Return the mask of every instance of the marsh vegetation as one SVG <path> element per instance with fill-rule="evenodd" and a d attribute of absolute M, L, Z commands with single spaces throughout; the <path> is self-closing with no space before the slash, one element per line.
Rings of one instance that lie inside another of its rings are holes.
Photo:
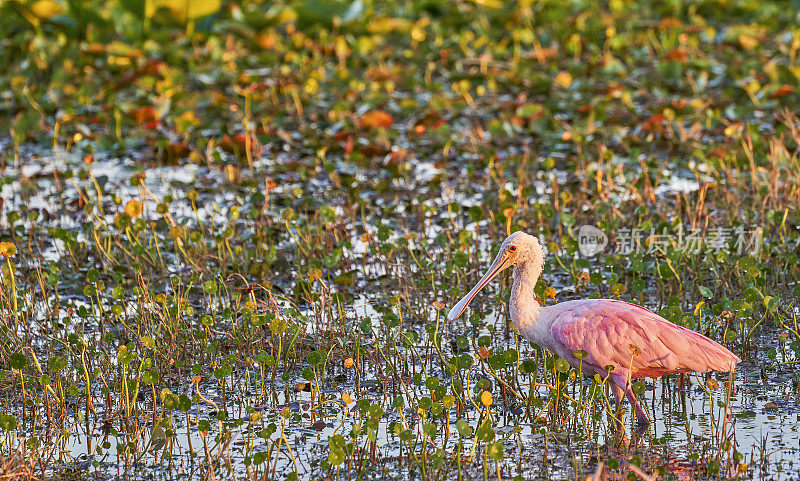
<path fill-rule="evenodd" d="M 685 479 L 798 479 L 800 329 L 797 323 L 800 161 L 799 34 L 794 11 L 782 2 L 504 2 L 499 0 L 400 2 L 199 2 L 191 9 L 167 2 L 97 2 L 41 0 L 0 4 L 0 209 L 0 262 L 0 476 L 82 479 L 524 479 L 632 478 L 638 474 Z M 607 297 L 634 302 L 718 341 L 743 358 L 732 386 L 726 374 L 672 376 L 634 384 L 654 423 L 647 436 L 627 448 L 614 444 L 607 380 L 584 377 L 561 359 L 518 337 L 508 319 L 509 276 L 484 289 L 466 315 L 447 328 L 444 315 L 483 273 L 503 237 L 518 229 L 537 235 L 549 253 L 536 298 L 547 304 L 576 298 Z M 579 253 L 578 229 L 588 223 L 608 234 L 610 244 L 593 258 Z"/>

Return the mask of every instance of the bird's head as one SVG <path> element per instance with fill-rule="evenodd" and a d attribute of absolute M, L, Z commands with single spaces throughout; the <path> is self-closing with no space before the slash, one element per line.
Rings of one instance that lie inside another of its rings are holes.
<path fill-rule="evenodd" d="M 514 265 L 530 262 L 537 266 L 540 271 L 544 261 L 544 251 L 537 238 L 524 232 L 519 231 L 508 236 L 501 245 L 500 251 L 489 269 L 480 280 L 448 313 L 448 321 L 453 321 L 463 313 L 469 303 L 479 291 L 503 270 Z"/>

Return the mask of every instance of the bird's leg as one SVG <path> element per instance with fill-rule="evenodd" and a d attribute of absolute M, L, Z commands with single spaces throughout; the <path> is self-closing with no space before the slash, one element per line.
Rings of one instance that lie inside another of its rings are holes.
<path fill-rule="evenodd" d="M 623 411 L 621 407 L 624 397 L 625 390 L 615 382 L 611 382 L 611 386 L 615 399 L 615 407 L 614 418 L 616 426 L 615 443 L 617 446 L 621 446 L 627 449 L 629 443 L 623 420 Z"/>
<path fill-rule="evenodd" d="M 624 397 L 625 392 L 622 387 L 615 383 L 611 383 L 612 390 L 615 398 L 615 410 L 614 414 L 618 429 L 624 429 L 623 416 L 623 412 L 621 407 Z"/>
<path fill-rule="evenodd" d="M 647 415 L 640 405 L 637 398 L 633 392 L 630 384 L 628 384 L 626 392 L 629 401 L 634 409 L 637 421 L 637 430 L 641 433 L 647 430 L 650 424 L 650 421 Z"/>

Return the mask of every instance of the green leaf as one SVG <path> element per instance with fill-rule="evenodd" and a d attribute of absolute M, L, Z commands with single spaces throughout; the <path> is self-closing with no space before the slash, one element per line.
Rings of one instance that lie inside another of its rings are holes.
<path fill-rule="evenodd" d="M 320 218 L 329 223 L 334 221 L 336 217 L 335 210 L 329 206 L 322 206 L 318 211 Z"/>
<path fill-rule="evenodd" d="M 307 356 L 307 360 L 309 364 L 313 366 L 322 364 L 326 361 L 327 357 L 327 352 L 319 350 L 310 352 Z"/>
<path fill-rule="evenodd" d="M 460 369 L 467 369 L 471 368 L 474 364 L 474 358 L 469 353 L 465 353 L 457 358 L 457 367 Z"/>
<path fill-rule="evenodd" d="M 495 438 L 495 433 L 491 425 L 487 423 L 479 427 L 476 433 L 476 437 L 479 441 L 486 442 L 490 442 Z"/>
<path fill-rule="evenodd" d="M 425 384 L 428 389 L 431 390 L 435 389 L 439 384 L 439 379 L 434 377 L 429 377 L 425 380 Z"/>
<path fill-rule="evenodd" d="M 775 311 L 779 308 L 780 304 L 780 298 L 776 296 L 765 296 L 764 300 L 764 304 L 767 309 L 771 311 Z"/>
<path fill-rule="evenodd" d="M 661 277 L 665 279 L 668 279 L 674 276 L 674 273 L 670 267 L 668 262 L 665 261 L 658 264 L 658 272 Z"/>
<path fill-rule="evenodd" d="M 537 365 L 535 361 L 531 359 L 527 359 L 521 363 L 521 371 L 525 374 L 530 374 L 535 372 L 537 368 Z"/>
<path fill-rule="evenodd" d="M 141 375 L 141 380 L 143 383 L 152 385 L 158 382 L 159 376 L 158 372 L 154 370 L 144 371 Z"/>
<path fill-rule="evenodd" d="M 171 392 L 162 392 L 162 400 L 164 409 L 169 410 L 174 410 L 178 408 L 179 404 L 179 396 Z"/>
<path fill-rule="evenodd" d="M 124 366 L 128 366 L 136 357 L 136 353 L 129 350 L 123 346 L 117 352 L 117 358 L 118 362 Z"/>
<path fill-rule="evenodd" d="M 711 299 L 713 296 L 712 290 L 707 287 L 703 286 L 698 286 L 698 290 L 702 296 L 706 298 L 707 299 Z"/>
<path fill-rule="evenodd" d="M 322 261 L 324 266 L 330 268 L 335 267 L 338 263 L 340 259 L 341 255 L 341 251 L 335 250 L 324 256 Z"/>
<path fill-rule="evenodd" d="M 340 449 L 330 451 L 327 458 L 329 463 L 334 466 L 341 465 L 344 461 L 345 455 L 344 451 Z"/>
<path fill-rule="evenodd" d="M 17 419 L 13 415 L 7 414 L 0 414 L 0 428 L 6 431 L 11 431 L 16 429 L 18 424 Z"/>
<path fill-rule="evenodd" d="M 86 278 L 87 282 L 94 283 L 98 281 L 100 277 L 100 274 L 98 270 L 94 268 L 91 268 L 87 273 Z"/>
<path fill-rule="evenodd" d="M 343 23 L 348 23 L 361 17 L 364 13 L 364 5 L 362 0 L 356 0 L 351 3 L 339 0 L 305 0 L 295 6 L 299 21 L 301 25 L 309 25 L 317 23 L 322 24 L 333 24 L 335 19 Z"/>
<path fill-rule="evenodd" d="M 457 251 L 453 256 L 453 261 L 456 266 L 460 268 L 466 267 L 469 261 L 467 254 L 461 251 Z"/>
<path fill-rule="evenodd" d="M 504 447 L 502 443 L 498 442 L 494 442 L 487 446 L 487 453 L 490 458 L 496 461 L 499 461 L 503 459 L 504 451 Z"/>
<path fill-rule="evenodd" d="M 190 398 L 185 394 L 180 394 L 177 405 L 177 409 L 184 412 L 188 412 L 192 407 L 192 402 Z"/>
<path fill-rule="evenodd" d="M 12 368 L 17 370 L 21 370 L 26 367 L 27 363 L 27 359 L 25 355 L 21 353 L 12 353 L 9 358 L 9 363 Z"/>
<path fill-rule="evenodd" d="M 215 281 L 213 280 L 209 280 L 204 282 L 203 287 L 204 292 L 209 295 L 213 295 L 216 294 L 217 290 L 217 285 Z"/>
<path fill-rule="evenodd" d="M 335 434 L 329 439 L 328 443 L 330 450 L 343 450 L 346 444 L 345 440 L 343 436 L 339 434 Z"/>
<path fill-rule="evenodd" d="M 464 437 L 469 437 L 472 433 L 473 429 L 465 419 L 460 419 L 456 422 L 456 426 L 459 436 Z"/>
<path fill-rule="evenodd" d="M 747 256 L 739 259 L 737 263 L 738 268 L 747 271 L 752 271 L 753 269 L 757 269 L 756 262 L 752 257 Z"/>

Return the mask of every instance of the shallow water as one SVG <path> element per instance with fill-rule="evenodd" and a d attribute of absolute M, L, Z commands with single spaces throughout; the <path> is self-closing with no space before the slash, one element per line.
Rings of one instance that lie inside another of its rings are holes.
<path fill-rule="evenodd" d="M 57 462 L 103 476 L 135 473 L 146 478 L 166 479 L 188 471 L 191 478 L 202 479 L 208 466 L 203 453 L 203 438 L 195 426 L 187 429 L 183 413 L 175 412 L 174 436 L 166 448 L 163 430 L 154 437 L 151 423 L 142 418 L 141 434 L 110 434 L 101 419 L 90 418 L 79 421 L 76 416 L 68 416 L 67 429 L 49 434 L 37 433 L 40 441 L 51 440 L 58 448 Z M 745 455 L 745 462 L 755 468 L 754 479 L 796 480 L 800 441 L 800 415 L 797 409 L 797 394 L 788 371 L 764 381 L 755 363 L 745 362 L 739 367 L 730 401 L 730 417 L 727 431 L 735 449 Z M 298 378 L 275 389 L 275 397 L 266 400 L 258 394 L 237 393 L 235 402 L 230 402 L 228 421 L 241 418 L 245 425 L 231 429 L 232 439 L 220 448 L 214 440 L 215 422 L 211 422 L 212 430 L 206 437 L 212 459 L 220 458 L 230 465 L 217 468 L 219 475 L 227 476 L 229 468 L 240 475 L 246 474 L 245 457 L 273 446 L 279 434 L 272 434 L 270 443 L 263 439 L 247 440 L 270 422 L 281 423 L 280 410 L 286 407 L 301 418 L 298 422 L 287 422 L 285 437 L 292 448 L 301 477 L 315 477 L 321 474 L 313 460 L 326 455 L 330 436 L 347 432 L 355 425 L 355 404 L 328 409 L 313 423 L 310 417 L 310 393 L 297 393 L 293 387 Z M 679 390 L 676 377 L 671 379 L 669 388 L 662 380 L 650 381 L 642 402 L 654 421 L 650 430 L 630 453 L 612 451 L 620 460 L 635 454 L 658 466 L 666 466 L 677 476 L 691 476 L 698 463 L 693 457 L 714 439 L 725 410 L 715 402 L 725 400 L 726 376 L 720 376 L 720 387 L 714 394 L 714 408 L 710 410 L 708 395 L 697 384 L 703 380 L 696 377 L 686 378 L 687 385 Z M 506 442 L 507 449 L 519 462 L 509 464 L 513 472 L 531 476 L 546 476 L 555 479 L 572 479 L 576 465 L 579 472 L 591 472 L 596 465 L 595 456 L 611 441 L 602 430 L 593 433 L 590 441 L 585 429 L 555 433 L 527 422 L 501 408 L 498 413 L 510 434 L 515 425 L 521 430 Z M 389 436 L 390 424 L 399 418 L 391 414 L 381 419 L 377 434 L 378 458 L 390 460 L 402 453 L 394 435 Z M 272 454 L 268 459 L 280 471 L 292 468 L 290 456 Z M 197 419 L 212 419 L 210 406 L 188 411 L 193 425 Z M 262 422 L 252 422 L 242 411 L 242 406 L 250 406 L 264 417 Z M 134 442 L 138 451 L 133 455 L 117 454 L 117 445 Z M 230 386 L 243 385 L 240 372 L 231 375 Z M 356 386 L 352 381 L 339 384 L 339 389 L 352 392 Z M 473 410 L 463 416 L 474 425 L 477 419 Z M 371 400 L 380 403 L 382 396 L 377 388 Z M 452 437 L 448 444 L 448 451 L 458 449 Z M 394 411 L 389 402 L 382 406 L 389 414 Z M 377 470 L 373 468 L 372 475 L 381 478 L 386 477 Z M 451 432 L 456 433 L 455 418 L 450 424 Z M 204 394 L 219 403 L 222 397 L 209 395 Z M 463 448 L 464 457 L 470 453 L 468 445 Z M 776 408 L 767 407 L 769 401 L 778 404 Z M 539 389 L 535 394 L 544 395 L 546 391 Z M 141 403 L 146 412 L 149 403 Z"/>
<path fill-rule="evenodd" d="M 73 468 L 97 478 L 122 477 L 140 479 L 203 479 L 211 472 L 220 477 L 262 476 L 266 467 L 280 479 L 295 468 L 301 480 L 325 476 L 319 460 L 327 458 L 330 438 L 367 423 L 354 402 L 344 406 L 341 393 L 353 393 L 354 401 L 368 399 L 386 412 L 378 421 L 374 445 L 360 438 L 367 475 L 375 479 L 401 479 L 409 474 L 399 470 L 398 459 L 409 454 L 392 431 L 394 424 L 403 419 L 419 434 L 424 423 L 410 406 L 431 392 L 407 381 L 403 388 L 372 359 L 359 374 L 334 368 L 339 377 L 323 385 L 324 408 L 306 392 L 295 388 L 302 382 L 302 361 L 279 373 L 275 384 L 260 380 L 260 366 L 239 359 L 225 380 L 226 392 L 206 377 L 198 386 L 207 398 L 226 406 L 228 439 L 217 439 L 216 407 L 204 402 L 188 411 L 189 427 L 183 411 L 161 411 L 161 416 L 174 418 L 173 434 L 168 440 L 163 427 L 153 428 L 152 415 L 133 416 L 124 427 L 114 415 L 117 392 L 108 407 L 99 401 L 107 398 L 98 385 L 93 386 L 96 415 L 90 414 L 79 396 L 72 396 L 69 410 L 51 430 L 26 427 L 3 442 L 6 448 L 31 435 L 54 448 L 50 473 Z M 592 421 L 585 418 L 554 430 L 532 421 L 508 392 L 504 403 L 495 388 L 495 429 L 508 454 L 500 464 L 503 475 L 570 480 L 594 472 L 598 459 L 627 461 L 632 455 L 644 458 L 646 467 L 661 466 L 679 478 L 692 479 L 709 450 L 720 449 L 719 425 L 724 416 L 727 375 L 713 375 L 720 383 L 711 400 L 700 386 L 704 378 L 685 376 L 683 388 L 678 377 L 648 381 L 643 401 L 654 422 L 648 434 L 628 452 L 614 448 L 607 420 Z M 792 353 L 780 356 L 787 364 L 770 363 L 766 372 L 763 358 L 747 359 L 739 367 L 731 395 L 727 434 L 733 449 L 743 454 L 753 479 L 796 480 L 800 455 L 800 414 L 797 391 L 798 377 Z M 181 222 L 225 226 L 225 217 L 239 192 L 226 191 L 224 181 L 205 166 L 191 165 L 147 168 L 147 186 L 157 200 L 200 183 L 219 192 L 204 195 L 196 213 L 185 203 L 169 212 Z M 81 164 L 81 155 L 42 152 L 27 159 L 19 170 L 9 165 L 4 175 L 36 178 L 37 192 L 24 201 L 28 208 L 51 212 L 45 224 L 77 231 L 81 226 L 61 206 L 79 198 L 76 191 L 52 175 Z M 105 176 L 109 192 L 125 200 L 140 196 L 140 190 L 126 182 L 137 171 L 135 159 L 98 156 L 91 169 L 95 177 Z M 345 317 L 336 322 L 353 325 L 368 317 L 377 325 L 383 314 L 372 307 L 385 301 L 384 294 L 364 283 L 364 292 L 341 307 Z M 517 347 L 516 338 L 501 334 L 505 327 L 494 313 L 466 330 L 464 320 L 457 322 L 451 335 L 463 333 L 473 340 L 482 335 L 493 335 L 492 349 Z M 63 312 L 93 307 L 84 296 L 65 293 L 60 297 L 65 333 L 77 333 L 91 345 L 100 342 L 97 322 L 75 324 Z M 480 195 L 466 196 L 444 188 L 442 195 L 425 201 L 437 209 L 456 201 L 465 206 L 480 205 Z M 411 371 L 424 370 L 446 386 L 450 380 L 428 352 L 411 361 Z M 440 434 L 434 438 L 435 449 L 443 448 L 452 460 L 458 451 L 457 416 L 450 415 L 448 427 L 451 434 L 445 442 Z M 195 392 L 191 374 L 185 369 L 160 385 L 190 397 Z M 64 253 L 63 241 L 51 239 L 38 258 L 22 260 L 30 267 L 45 261 L 57 262 Z M 467 476 L 480 476 L 483 460 L 472 455 L 472 438 L 460 448 Z M 305 336 L 326 335 L 329 323 L 315 318 L 313 307 L 299 309 L 310 320 L 302 327 Z M 3 186 L 0 196 L 11 209 L 23 204 L 18 180 Z M 656 193 L 665 195 L 697 189 L 697 182 L 676 177 Z M 415 162 L 416 180 L 424 185 L 442 171 L 429 162 Z M 759 354 L 771 347 L 781 351 L 773 330 L 761 330 Z M 142 413 L 152 412 L 152 393 L 143 386 L 137 406 Z M 387 344 L 403 330 L 395 328 L 373 336 L 369 344 Z M 460 416 L 477 429 L 481 415 L 467 403 Z M 430 242 L 443 231 L 441 225 L 431 222 L 419 233 Z M 355 236 L 349 251 L 368 258 L 370 246 Z M 573 295 L 574 286 L 563 284 L 555 274 L 551 279 L 560 297 Z M 287 196 L 296 185 L 288 173 L 274 193 Z M 475 249 L 488 262 L 491 240 L 479 237 Z M 38 322 L 19 331 L 34 336 L 33 346 L 49 346 L 35 341 L 43 329 Z M 388 276 L 394 267 L 368 263 L 376 278 Z M 416 344 L 424 346 L 428 338 L 419 319 L 405 329 L 416 330 L 422 337 Z M 472 382 L 492 378 L 479 366 L 470 372 Z M 521 342 L 520 360 L 537 356 L 527 342 Z M 544 198 L 551 194 L 549 184 L 538 180 L 535 192 Z M 144 202 L 144 218 L 156 216 L 156 202 Z M 278 428 L 264 439 L 256 435 L 272 422 Z M 198 429 L 197 420 L 209 420 L 210 430 L 204 437 Z M 403 397 L 406 407 L 400 412 L 391 405 L 396 395 Z M 540 387 L 527 395 L 544 400 L 549 392 Z M 269 453 L 257 467 L 249 463 L 258 452 Z M 144 302 L 141 311 L 158 311 L 158 304 Z M 290 279 L 274 279 L 276 285 L 290 286 Z M 478 232 L 478 223 L 467 223 L 464 229 Z M 320 179 L 318 187 L 323 192 L 331 183 Z M 20 412 L 19 401 L 12 401 L 11 412 Z M 122 445 L 131 446 L 132 453 L 117 452 Z M 43 306 L 33 317 L 44 322 Z M 550 176 L 566 178 L 567 172 L 549 172 Z M 155 285 L 156 291 L 171 292 L 168 286 Z M 291 307 L 285 298 L 278 299 L 281 308 Z M 375 234 L 377 228 L 365 225 L 363 230 Z M 417 268 L 411 265 L 406 271 L 413 277 Z M 113 214 L 107 213 L 104 221 L 113 223 Z M 580 384 L 574 383 L 569 387 L 574 395 Z M 119 367 L 111 355 L 108 366 Z M 275 161 L 262 159 L 259 164 L 270 165 Z M 353 476 L 359 466 L 348 466 Z M 426 321 L 436 321 L 435 311 Z M 224 333 L 225 325 L 213 328 Z M 390 239 L 403 237 L 398 231 Z M 494 333 L 486 327 L 496 325 Z"/>

